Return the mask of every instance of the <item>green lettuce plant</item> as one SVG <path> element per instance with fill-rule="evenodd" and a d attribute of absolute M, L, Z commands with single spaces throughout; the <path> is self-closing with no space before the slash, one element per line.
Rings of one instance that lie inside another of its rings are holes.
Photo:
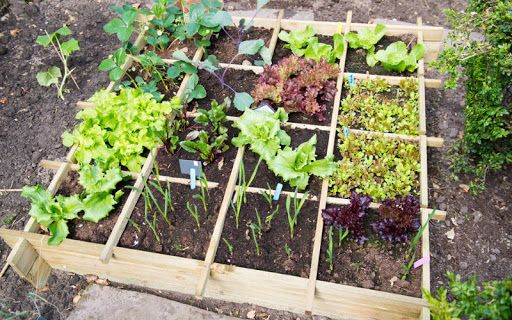
<path fill-rule="evenodd" d="M 373 30 L 369 28 L 362 28 L 358 33 L 352 32 L 348 32 L 345 37 L 346 41 L 348 42 L 350 47 L 354 49 L 361 48 L 366 49 L 364 50 L 373 52 L 376 44 L 383 38 L 386 32 L 386 28 L 385 25 L 378 23 Z"/>
<path fill-rule="evenodd" d="M 336 165 L 333 161 L 333 156 L 322 159 L 318 160 L 317 161 L 315 152 L 317 139 L 315 134 L 308 141 L 301 144 L 295 149 L 288 147 L 278 151 L 276 156 L 267 162 L 269 169 L 273 171 L 278 176 L 282 177 L 284 181 L 289 182 L 290 186 L 296 187 L 300 190 L 304 189 L 307 187 L 310 175 L 315 175 L 324 178 L 332 174 L 336 171 Z"/>
<path fill-rule="evenodd" d="M 381 62 L 385 69 L 389 71 L 393 71 L 404 72 L 404 71 L 413 72 L 417 67 L 417 63 L 424 55 L 426 50 L 424 45 L 420 43 L 416 44 L 409 53 L 406 45 L 403 41 L 398 41 L 391 44 L 384 50 L 380 50 L 374 55 L 374 59 L 370 59 L 371 61 L 368 65 L 373 66 L 378 62 Z"/>
<path fill-rule="evenodd" d="M 314 36 L 316 32 L 312 26 L 308 25 L 304 30 L 294 30 L 289 32 L 281 31 L 278 38 L 287 43 L 284 47 L 290 49 L 294 55 L 318 62 L 322 59 L 327 61 L 330 63 L 335 63 L 336 59 L 340 59 L 343 54 L 345 46 L 345 41 L 343 35 L 337 33 L 333 35 L 334 46 L 318 42 L 318 38 Z"/>
<path fill-rule="evenodd" d="M 60 195 L 53 197 L 39 185 L 37 186 L 25 186 L 21 194 L 22 197 L 30 199 L 32 201 L 31 208 L 29 213 L 37 222 L 45 227 L 49 230 L 51 235 L 48 241 L 48 245 L 58 245 L 66 238 L 69 233 L 67 222 L 74 219 L 78 218 L 78 214 L 83 208 L 83 204 L 77 195 L 66 197 Z"/>
<path fill-rule="evenodd" d="M 250 150 L 259 155 L 266 161 L 270 161 L 281 147 L 281 145 L 288 146 L 291 141 L 287 133 L 280 128 L 280 123 L 288 121 L 288 116 L 284 109 L 280 108 L 274 114 L 247 109 L 238 121 L 233 122 L 233 126 L 240 130 L 239 135 L 231 140 L 235 147 L 241 147 L 245 145 L 249 145 Z"/>
<path fill-rule="evenodd" d="M 61 37 L 71 35 L 72 31 L 67 26 L 63 26 L 54 32 L 50 34 L 45 30 L 46 35 L 38 36 L 35 42 L 47 49 L 51 45 L 61 61 L 63 68 L 63 74 L 58 66 L 52 66 L 46 71 L 38 72 L 36 76 L 39 85 L 47 87 L 51 86 L 52 84 L 56 86 L 57 90 L 57 96 L 64 100 L 63 92 L 67 92 L 64 86 L 69 76 L 79 90 L 78 85 L 72 75 L 73 69 L 69 69 L 68 64 L 68 60 L 72 53 L 77 51 L 80 49 L 78 40 L 71 38 L 65 42 L 61 42 Z"/>

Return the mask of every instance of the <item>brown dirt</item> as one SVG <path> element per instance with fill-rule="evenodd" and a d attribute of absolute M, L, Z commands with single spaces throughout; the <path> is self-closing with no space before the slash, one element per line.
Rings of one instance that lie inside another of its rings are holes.
<path fill-rule="evenodd" d="M 293 238 L 290 238 L 290 232 L 285 204 L 286 197 L 282 196 L 278 202 L 274 201 L 272 210 L 262 195 L 254 194 L 247 194 L 247 203 L 243 205 L 240 215 L 238 229 L 236 225 L 236 220 L 234 211 L 230 209 L 224 228 L 216 258 L 216 262 L 261 270 L 301 276 L 307 278 L 309 274 L 313 241 L 318 210 L 318 202 L 306 201 L 298 216 L 298 224 L 295 228 Z M 251 223 L 257 223 L 256 208 L 260 214 L 262 225 L 262 233 L 261 238 L 257 235 L 260 253 L 258 257 L 250 226 Z M 271 221 L 270 227 L 264 220 L 277 208 L 279 204 L 279 210 Z M 232 255 L 229 251 L 228 247 L 224 240 L 228 241 L 233 247 Z M 285 250 L 285 244 L 292 250 L 289 257 Z M 293 216 L 293 203 L 290 211 Z"/>
<path fill-rule="evenodd" d="M 174 154 L 172 156 L 166 149 L 160 149 L 157 156 L 157 163 L 160 175 L 175 177 L 189 177 L 180 173 L 179 159 L 184 159 L 202 161 L 203 170 L 208 181 L 217 182 L 223 184 L 227 183 L 237 151 L 237 149 L 230 142 L 232 137 L 236 135 L 237 130 L 228 125 L 228 139 L 229 149 L 220 156 L 216 158 L 213 162 L 209 163 L 203 162 L 198 153 L 190 153 L 178 146 Z M 183 141 L 187 134 L 191 131 L 201 129 L 192 127 L 191 128 L 181 133 L 180 134 L 180 141 Z"/>
<path fill-rule="evenodd" d="M 68 225 L 70 233 L 68 237 L 72 239 L 96 243 L 104 244 L 106 243 L 119 216 L 131 190 L 125 187 L 133 184 L 133 181 L 123 181 L 118 184 L 118 190 L 124 188 L 124 193 L 107 217 L 97 223 L 80 219 L 70 221 Z M 57 193 L 66 196 L 82 193 L 83 189 L 79 182 L 79 176 L 77 172 L 70 172 L 62 184 Z"/>
<path fill-rule="evenodd" d="M 215 99 L 216 101 L 221 102 L 228 96 L 233 102 L 234 96 L 234 92 L 227 88 L 222 88 L 218 79 L 213 75 L 201 69 L 198 74 L 199 76 L 199 83 L 203 85 L 207 93 L 206 97 L 197 101 L 193 101 L 189 108 L 195 108 L 193 107 L 202 108 L 208 110 L 211 108 L 211 101 Z M 250 93 L 253 89 L 258 76 L 251 71 L 235 70 L 231 69 L 226 72 L 225 83 L 238 92 L 245 92 Z M 232 107 L 228 110 L 227 114 L 231 116 L 238 116 L 242 114 L 240 111 L 235 108 L 232 103 Z M 224 69 L 216 71 L 219 75 L 223 73 Z"/>
<path fill-rule="evenodd" d="M 381 63 L 379 63 L 373 67 L 369 67 L 366 62 L 367 51 L 363 49 L 353 49 L 349 47 L 347 53 L 345 72 L 360 73 L 364 74 L 368 72 L 371 74 L 380 75 L 407 76 L 415 75 L 416 74 L 405 71 L 401 73 L 396 71 L 389 71 L 384 68 Z M 384 50 L 391 44 L 397 41 L 402 41 L 408 45 L 409 51 L 416 43 L 416 36 L 411 34 L 412 35 L 390 36 L 385 36 L 376 44 L 375 53 L 379 50 Z"/>
<path fill-rule="evenodd" d="M 176 51 L 180 50 L 184 52 L 190 59 L 192 59 L 198 48 L 195 43 L 193 39 L 186 39 L 182 41 L 176 39 L 175 41 L 171 41 L 169 47 L 163 50 L 159 50 L 147 44 L 143 51 L 149 50 L 153 50 L 160 56 L 164 59 L 173 59 L 172 54 Z"/>
<path fill-rule="evenodd" d="M 318 159 L 324 158 L 327 153 L 328 133 L 329 132 L 316 130 L 317 131 L 293 129 L 295 130 L 285 130 L 291 138 L 291 143 L 290 147 L 295 148 L 302 143 L 308 141 L 315 133 L 317 136 L 316 154 Z M 253 183 L 249 186 L 263 188 L 267 189 L 269 184 L 271 188 L 275 189 L 277 183 L 283 183 L 283 191 L 294 191 L 296 187 L 291 187 L 288 182 L 284 182 L 281 178 L 276 176 L 268 167 L 262 159 Z M 247 149 L 243 158 L 247 181 L 251 177 L 259 159 L 258 155 Z M 308 190 L 311 195 L 318 195 L 321 190 L 322 179 L 313 175 L 309 178 L 309 184 L 306 190 Z"/>
<path fill-rule="evenodd" d="M 214 227 L 223 197 L 223 187 L 210 189 L 207 198 L 207 209 L 206 213 L 200 200 L 193 199 L 192 196 L 200 193 L 199 185 L 195 190 L 191 190 L 189 185 L 171 184 L 171 195 L 174 211 L 169 208 L 168 217 L 170 224 L 166 222 L 162 214 L 154 209 L 147 213 L 151 222 L 155 214 L 157 218 L 157 233 L 160 238 L 159 242 L 145 220 L 144 197 L 140 198 L 131 216 L 131 220 L 121 237 L 119 245 L 123 247 L 178 256 L 204 260 L 209 243 L 210 237 Z M 187 201 L 192 205 L 196 205 L 198 209 L 200 228 L 196 223 L 194 218 L 188 212 L 186 206 Z M 150 188 L 163 211 L 165 204 L 163 196 L 155 188 Z M 162 184 L 164 191 L 166 184 Z"/>
<path fill-rule="evenodd" d="M 325 227 L 323 234 L 318 277 L 319 280 L 338 283 L 365 288 L 417 297 L 421 297 L 421 268 L 411 270 L 406 280 L 400 280 L 402 273 L 402 265 L 408 263 L 405 259 L 405 254 L 409 247 L 409 243 L 391 243 L 383 241 L 376 237 L 371 229 L 370 224 L 377 216 L 376 212 L 370 211 L 365 230 L 369 240 L 362 246 L 350 238 L 350 234 L 338 247 L 338 234 L 337 229 L 333 230 L 333 268 L 331 272 L 327 258 L 329 228 Z M 416 255 L 421 255 L 421 244 L 416 245 Z M 390 280 L 394 277 L 398 278 L 392 285 Z"/>
<path fill-rule="evenodd" d="M 226 30 L 230 36 L 226 35 L 226 32 L 222 31 L 217 35 L 212 36 L 211 41 L 211 45 L 206 49 L 207 55 L 214 55 L 218 58 L 219 62 L 228 63 L 232 61 L 233 57 L 237 54 L 238 50 L 237 43 L 230 38 L 231 37 L 236 40 L 238 36 L 238 30 L 234 27 L 227 27 Z M 257 27 L 252 27 L 242 35 L 242 41 L 251 40 L 263 39 L 266 47 L 268 47 L 273 30 Z M 240 64 L 245 60 L 250 61 L 253 65 L 255 60 L 261 60 L 261 56 L 257 55 L 242 55 L 236 58 L 232 63 Z"/>

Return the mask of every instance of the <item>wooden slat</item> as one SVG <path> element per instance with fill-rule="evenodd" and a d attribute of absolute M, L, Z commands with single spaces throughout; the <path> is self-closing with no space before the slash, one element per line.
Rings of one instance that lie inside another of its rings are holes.
<path fill-rule="evenodd" d="M 225 193 L 219 211 L 218 216 L 209 245 L 204 262 L 204 266 L 199 280 L 196 286 L 195 294 L 196 298 L 201 299 L 204 293 L 210 274 L 210 269 L 214 261 L 220 240 L 225 220 L 236 185 L 236 180 L 237 182 L 239 168 L 244 154 L 244 147 L 238 149 L 237 153 L 228 182 L 225 189 Z"/>
<path fill-rule="evenodd" d="M 349 74 L 353 75 L 355 79 L 385 79 L 389 84 L 394 85 L 399 85 L 400 81 L 410 78 L 411 77 L 394 76 L 376 75 L 357 73 L 348 73 L 348 72 L 344 74 L 344 78 L 348 78 Z M 424 79 L 424 83 L 426 87 L 431 88 L 440 88 L 442 85 L 442 81 L 438 79 Z"/>
<path fill-rule="evenodd" d="M 425 135 L 427 131 L 426 130 L 426 101 L 425 90 L 424 63 L 424 59 L 420 59 L 418 62 L 418 77 L 419 109 L 419 131 L 420 135 Z M 423 44 L 423 30 L 419 29 L 417 37 L 417 44 Z M 418 16 L 417 21 L 418 27 L 421 28 L 422 24 L 422 18 Z"/>
<path fill-rule="evenodd" d="M 251 71 L 255 73 L 255 74 L 259 74 L 263 72 L 263 67 L 260 66 L 248 65 L 233 64 L 227 63 L 219 63 L 220 68 L 226 68 L 238 70 Z M 169 64 L 173 64 L 178 60 L 172 59 L 162 59 L 165 63 Z"/>
<path fill-rule="evenodd" d="M 316 286 L 319 261 L 322 241 L 323 227 L 322 210 L 325 209 L 328 194 L 329 178 L 323 180 L 321 189 L 314 240 L 310 271 L 305 303 L 305 314 L 312 314 L 315 297 Z M 337 80 L 337 89 L 332 109 L 331 129 L 329 134 L 329 138 L 327 148 L 327 156 L 333 155 L 337 131 L 338 116 L 344 79 L 344 72 L 347 53 L 348 45 L 345 45 L 343 53 L 339 63 L 340 73 Z M 340 33 L 343 31 L 345 35 L 351 30 L 352 11 L 348 11 L 345 25 L 339 24 L 337 32 Z"/>
<path fill-rule="evenodd" d="M 18 274 L 23 276 L 28 281 L 36 288 L 40 288 L 44 287 L 49 277 L 51 270 L 50 265 L 42 258 L 40 256 L 33 247 L 27 240 L 21 238 L 16 243 L 11 253 L 7 258 L 7 262 Z"/>
<path fill-rule="evenodd" d="M 67 239 L 58 247 L 46 245 L 49 236 L 4 229 L 0 229 L 0 234 L 10 246 L 20 237 L 25 238 L 42 256 L 54 268 L 83 275 L 95 270 L 98 276 L 122 283 L 178 292 L 186 294 L 193 294 L 193 286 L 204 267 L 202 261 L 118 247 L 115 248 L 115 258 L 108 264 L 97 263 L 97 257 L 103 245 Z M 266 307 L 294 312 L 302 312 L 302 304 L 309 279 L 299 277 L 214 263 L 211 267 L 211 276 L 204 295 L 206 297 L 241 303 L 251 303 Z M 410 319 L 417 318 L 422 307 L 428 305 L 422 299 L 320 281 L 318 280 L 313 313 L 317 315 L 327 316 L 336 319 Z"/>
<path fill-rule="evenodd" d="M 186 178 L 172 177 L 163 175 L 159 175 L 158 180 L 161 181 L 168 181 L 172 183 L 187 185 L 190 185 L 190 179 Z M 57 170 L 62 162 L 49 160 L 41 160 L 39 164 L 41 167 L 52 170 Z M 123 175 L 132 176 L 135 180 L 139 174 L 134 172 L 122 171 Z M 218 187 L 219 183 L 215 182 L 208 181 L 207 184 L 208 188 L 214 188 Z M 70 170 L 75 171 L 79 171 L 79 166 L 76 164 L 70 164 Z M 147 179 L 152 180 L 157 180 L 155 176 L 152 175 Z M 200 179 L 196 180 L 197 185 L 201 184 L 200 183 Z"/>
<path fill-rule="evenodd" d="M 277 45 L 278 37 L 281 27 L 281 22 L 284 16 L 284 10 L 280 8 L 274 27 L 272 36 L 269 45 L 268 49 L 269 47 L 270 56 L 273 57 L 273 54 Z"/>

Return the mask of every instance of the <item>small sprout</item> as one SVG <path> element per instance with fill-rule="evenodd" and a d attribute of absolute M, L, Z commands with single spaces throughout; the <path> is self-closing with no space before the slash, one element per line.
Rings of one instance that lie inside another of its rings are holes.
<path fill-rule="evenodd" d="M 173 244 L 174 249 L 178 251 L 182 251 L 181 252 L 185 251 L 189 249 L 189 247 L 185 247 L 178 243 L 174 243 L 176 244 Z"/>
<path fill-rule="evenodd" d="M 200 193 L 197 194 L 192 197 L 195 199 L 201 200 L 205 213 L 207 210 L 206 194 L 207 196 L 209 193 L 208 186 L 208 182 L 204 174 L 203 175 L 199 177 L 200 187 Z"/>
<path fill-rule="evenodd" d="M 279 205 L 277 205 L 277 206 L 271 214 L 266 217 L 265 221 L 269 229 L 271 228 L 271 223 L 276 214 L 279 212 Z"/>
<path fill-rule="evenodd" d="M 195 204 L 191 205 L 190 206 L 190 202 L 187 201 L 186 206 L 187 210 L 189 213 L 195 220 L 198 228 L 200 228 L 199 217 L 199 215 L 197 207 Z"/>
<path fill-rule="evenodd" d="M 288 243 L 285 243 L 284 248 L 285 251 L 289 259 L 291 259 L 292 253 L 291 249 L 288 245 Z"/>
<path fill-rule="evenodd" d="M 332 224 L 329 228 L 329 232 L 328 236 L 329 240 L 327 254 L 327 262 L 329 263 L 329 267 L 332 272 L 333 268 L 333 228 Z"/>
<path fill-rule="evenodd" d="M 340 247 L 343 240 L 347 237 L 349 233 L 349 229 L 347 227 L 344 231 L 342 226 L 340 226 L 338 230 L 338 247 Z"/>
<path fill-rule="evenodd" d="M 261 193 L 269 205 L 270 208 L 274 207 L 273 206 L 273 200 L 272 189 L 268 183 L 267 184 L 268 189 L 261 192 Z"/>
<path fill-rule="evenodd" d="M 297 225 L 298 221 L 298 216 L 307 198 L 308 194 L 308 192 L 304 193 L 304 194 L 300 200 L 299 200 L 297 196 L 298 190 L 296 187 L 293 197 L 293 202 L 294 212 L 292 217 L 291 210 L 291 199 L 290 195 L 287 196 L 286 201 L 286 208 L 290 230 L 290 238 L 293 238 L 295 226 Z"/>
<path fill-rule="evenodd" d="M 222 238 L 223 241 L 226 245 L 228 249 L 229 254 L 232 256 L 233 254 L 233 246 L 226 238 Z"/>
<path fill-rule="evenodd" d="M 259 212 L 257 208 L 255 208 L 255 211 L 257 219 L 257 223 L 259 234 L 260 239 L 262 235 L 262 225 L 261 218 Z"/>
<path fill-rule="evenodd" d="M 252 233 L 252 237 L 256 248 L 256 252 L 259 257 L 260 253 L 260 249 L 258 241 L 258 238 L 256 234 L 257 232 L 260 234 L 261 234 L 261 230 L 258 226 L 257 224 L 253 223 L 250 226 L 251 231 Z"/>

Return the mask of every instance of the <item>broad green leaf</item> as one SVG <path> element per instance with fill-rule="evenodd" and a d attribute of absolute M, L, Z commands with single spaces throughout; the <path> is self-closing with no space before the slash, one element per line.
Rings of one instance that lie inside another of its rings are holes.
<path fill-rule="evenodd" d="M 104 59 L 100 64 L 98 67 L 99 70 L 104 71 L 109 71 L 116 67 L 117 66 L 115 62 L 111 59 Z"/>
<path fill-rule="evenodd" d="M 61 44 L 62 51 L 64 55 L 70 55 L 71 53 L 79 50 L 79 44 L 78 40 L 74 39 L 71 39 Z"/>
<path fill-rule="evenodd" d="M 119 18 L 115 18 L 111 20 L 106 24 L 105 24 L 103 28 L 105 32 L 110 33 L 115 33 L 119 32 L 123 29 L 126 28 L 126 24 L 120 19 Z"/>
<path fill-rule="evenodd" d="M 83 202 L 84 208 L 84 212 L 83 219 L 89 221 L 95 222 L 96 223 L 105 218 L 114 207 L 113 207 L 116 202 L 113 195 L 108 192 L 99 192 L 88 195 Z"/>
<path fill-rule="evenodd" d="M 67 220 L 70 220 L 78 218 L 78 213 L 83 210 L 83 206 L 82 202 L 79 198 L 77 194 L 72 196 L 66 197 L 58 196 L 58 201 L 62 208 L 63 213 L 62 217 Z"/>
<path fill-rule="evenodd" d="M 46 48 L 51 44 L 51 37 L 46 35 L 42 36 L 38 36 L 36 40 L 36 43 L 41 45 Z"/>
<path fill-rule="evenodd" d="M 62 36 L 71 35 L 72 33 L 72 32 L 68 27 L 64 25 L 64 26 L 55 31 L 53 34 L 57 34 Z"/>
<path fill-rule="evenodd" d="M 259 53 L 262 58 L 264 62 L 264 64 L 270 65 L 272 63 L 271 59 L 271 55 L 270 51 L 267 47 L 263 46 L 262 46 L 259 51 Z"/>
<path fill-rule="evenodd" d="M 233 23 L 231 15 L 228 12 L 224 11 L 218 11 L 214 13 L 208 13 L 204 15 L 203 16 L 200 20 L 201 24 L 206 27 L 209 28 L 213 28 L 219 26 L 223 27 L 231 25 Z"/>
<path fill-rule="evenodd" d="M 334 59 L 332 59 L 332 62 L 334 62 L 336 58 L 339 59 L 341 58 L 344 52 L 345 44 L 345 40 L 343 36 L 343 35 L 337 33 L 333 35 L 333 39 L 334 43 L 332 54 Z"/>
<path fill-rule="evenodd" d="M 177 78 L 181 73 L 181 71 L 177 66 L 173 65 L 168 68 L 167 73 L 168 76 L 173 79 Z"/>
<path fill-rule="evenodd" d="M 258 51 L 264 46 L 264 42 L 261 38 L 256 40 L 250 40 L 242 41 L 239 45 L 238 50 L 238 54 L 245 54 L 252 55 L 258 53 Z"/>
<path fill-rule="evenodd" d="M 282 41 L 288 42 L 284 47 L 290 49 L 294 55 L 300 56 L 304 56 L 304 49 L 308 44 L 308 43 L 314 39 L 318 40 L 317 38 L 313 38 L 315 34 L 315 31 L 313 27 L 308 24 L 304 30 L 293 30 L 288 33 L 282 30 L 278 36 Z"/>
<path fill-rule="evenodd" d="M 38 72 L 36 76 L 37 82 L 38 80 L 39 85 L 47 87 L 53 84 L 57 86 L 59 82 L 59 78 L 63 77 L 59 68 L 55 66 L 51 66 L 46 72 Z"/>
<path fill-rule="evenodd" d="M 116 67 L 111 70 L 110 69 L 109 76 L 110 80 L 115 81 L 121 79 L 124 73 L 122 69 L 121 68 L 116 66 Z"/>
<path fill-rule="evenodd" d="M 48 227 L 49 230 L 51 235 L 49 239 L 48 240 L 48 245 L 50 245 L 54 246 L 58 245 L 68 236 L 69 232 L 68 226 L 67 225 L 67 221 L 63 219 L 56 221 L 50 225 Z"/>
<path fill-rule="evenodd" d="M 371 48 L 367 53 L 366 59 L 366 63 L 371 67 L 374 67 L 378 62 L 377 58 L 375 57 L 374 48 Z"/>
<path fill-rule="evenodd" d="M 251 106 L 254 101 L 254 100 L 248 93 L 244 92 L 236 92 L 235 95 L 233 102 L 236 109 L 243 111 L 247 109 Z"/>
<path fill-rule="evenodd" d="M 121 29 L 117 32 L 117 36 L 118 38 L 121 42 L 125 42 L 129 40 L 133 32 L 133 28 L 132 26 L 128 26 L 128 27 Z"/>
<path fill-rule="evenodd" d="M 193 64 L 193 61 L 190 59 L 188 57 L 183 51 L 179 50 L 175 51 L 174 51 L 172 55 L 174 59 L 182 61 L 188 63 Z"/>
<path fill-rule="evenodd" d="M 329 61 L 331 56 L 332 48 L 330 45 L 319 43 L 317 38 L 313 38 L 315 39 L 311 41 L 310 42 L 304 53 L 304 57 L 309 60 L 310 59 L 311 59 L 316 62 L 320 61 L 322 59 Z"/>

